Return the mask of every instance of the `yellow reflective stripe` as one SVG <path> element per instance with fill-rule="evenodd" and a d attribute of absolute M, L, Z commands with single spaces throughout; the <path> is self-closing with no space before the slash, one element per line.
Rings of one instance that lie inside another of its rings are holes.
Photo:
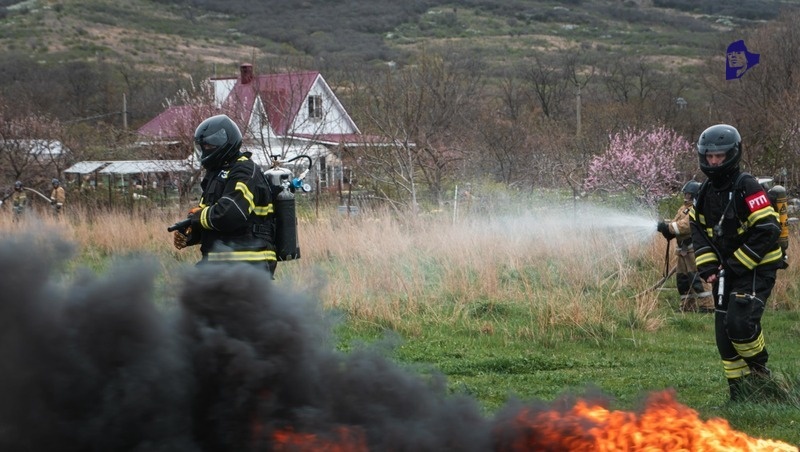
<path fill-rule="evenodd" d="M 764 350 L 765 346 L 765 340 L 762 332 L 754 341 L 747 343 L 732 343 L 737 352 L 743 357 L 748 358 L 756 355 Z"/>
<path fill-rule="evenodd" d="M 765 208 L 752 213 L 747 219 L 747 225 L 752 226 L 759 221 L 763 219 L 771 216 L 775 218 L 775 219 L 779 221 L 779 217 L 777 213 L 771 208 Z"/>
<path fill-rule="evenodd" d="M 762 259 L 761 264 L 763 264 L 773 262 L 782 259 L 783 255 L 783 254 L 781 249 L 779 245 L 776 249 L 770 252 Z"/>
<path fill-rule="evenodd" d="M 750 374 L 750 370 L 746 362 L 742 359 L 738 359 L 734 361 L 722 360 L 725 376 L 726 378 L 730 379 L 739 378 Z"/>
<path fill-rule="evenodd" d="M 696 266 L 700 266 L 711 263 L 716 263 L 717 261 L 716 255 L 712 253 L 702 253 L 704 254 L 697 255 L 696 258 Z"/>
<path fill-rule="evenodd" d="M 214 262 L 227 261 L 238 261 L 242 262 L 255 261 L 273 261 L 277 260 L 275 251 L 267 250 L 262 251 L 241 251 L 219 252 L 210 252 L 208 255 L 208 261 Z"/>
<path fill-rule="evenodd" d="M 270 214 L 274 212 L 273 204 L 269 203 L 271 204 L 269 204 L 265 206 L 255 206 L 253 212 L 255 215 L 260 216 L 265 216 Z"/>
<path fill-rule="evenodd" d="M 749 270 L 751 270 L 757 266 L 777 261 L 781 259 L 783 255 L 779 245 L 776 249 L 768 253 L 762 258 L 760 262 L 757 262 L 748 256 L 741 248 L 736 250 L 734 253 L 734 257 L 744 266 Z M 699 257 L 698 259 L 698 265 L 699 263 Z"/>
<path fill-rule="evenodd" d="M 252 193 L 247 186 L 247 185 L 241 182 L 237 182 L 235 186 L 235 190 L 239 190 L 247 201 L 249 205 L 248 212 L 249 213 L 253 212 L 255 205 L 253 201 L 254 197 Z"/>
<path fill-rule="evenodd" d="M 749 270 L 752 270 L 758 263 L 752 259 L 740 248 L 734 252 L 734 257 L 744 266 Z"/>
<path fill-rule="evenodd" d="M 200 215 L 200 220 L 201 226 L 205 229 L 212 229 L 208 220 L 208 216 L 210 209 L 210 207 L 205 207 L 201 210 Z"/>

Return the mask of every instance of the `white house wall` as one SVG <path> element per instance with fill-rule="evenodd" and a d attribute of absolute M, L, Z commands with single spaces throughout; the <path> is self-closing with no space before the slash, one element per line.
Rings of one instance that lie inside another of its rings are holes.
<path fill-rule="evenodd" d="M 260 97 L 256 97 L 249 121 L 248 129 L 251 134 L 250 138 L 259 143 L 264 141 L 266 146 L 270 146 L 279 142 L 274 131 L 268 121 L 264 123 L 263 119 L 268 117 L 267 115 Z"/>
<path fill-rule="evenodd" d="M 219 108 L 229 96 L 237 82 L 237 79 L 233 78 L 228 79 L 218 79 L 212 80 L 213 84 L 214 92 L 214 96 L 215 106 Z"/>
<path fill-rule="evenodd" d="M 303 102 L 298 113 L 289 129 L 289 133 L 296 134 L 307 134 L 311 135 L 324 134 L 346 134 L 357 133 L 357 131 L 348 115 L 344 111 L 341 105 L 331 91 L 327 87 L 323 81 L 318 77 Z M 322 100 L 323 118 L 309 118 L 308 111 L 308 96 L 320 96 Z"/>

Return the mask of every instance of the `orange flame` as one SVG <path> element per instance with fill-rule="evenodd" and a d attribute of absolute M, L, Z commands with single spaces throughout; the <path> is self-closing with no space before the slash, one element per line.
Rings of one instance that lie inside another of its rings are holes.
<path fill-rule="evenodd" d="M 800 452 L 797 447 L 778 441 L 754 438 L 731 428 L 726 420 L 719 418 L 702 421 L 694 410 L 678 403 L 670 391 L 650 394 L 644 413 L 639 414 L 622 411 L 611 411 L 599 405 L 581 400 L 566 412 L 553 410 L 538 412 L 528 409 L 520 411 L 510 424 L 498 425 L 494 432 L 494 450 L 515 452 L 532 451 L 594 451 L 599 452 L 622 451 L 709 451 L 789 451 Z M 339 452 L 368 452 L 365 432 L 361 428 L 341 426 L 325 437 L 309 433 L 296 432 L 290 427 L 272 434 L 272 450 L 282 452 L 290 451 Z"/>
<path fill-rule="evenodd" d="M 731 428 L 726 420 L 718 418 L 703 422 L 695 411 L 676 402 L 669 391 L 650 395 L 645 411 L 641 415 L 620 411 L 611 411 L 601 406 L 580 401 L 568 412 L 549 411 L 535 414 L 526 409 L 515 418 L 515 434 L 509 444 L 504 445 L 497 450 L 522 451 L 661 451 L 665 450 L 686 451 L 715 451 L 726 450 L 749 451 L 798 451 L 798 448 L 782 442 L 752 438 Z"/>
<path fill-rule="evenodd" d="M 273 446 L 272 450 L 279 452 L 297 451 L 332 452 L 367 452 L 368 449 L 363 431 L 345 427 L 339 427 L 335 431 L 332 439 L 322 438 L 314 434 L 294 432 L 291 428 L 282 430 L 275 433 L 273 437 Z"/>

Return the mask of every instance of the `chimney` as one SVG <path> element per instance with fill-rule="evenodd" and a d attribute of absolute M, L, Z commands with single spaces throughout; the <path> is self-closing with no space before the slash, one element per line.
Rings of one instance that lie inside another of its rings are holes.
<path fill-rule="evenodd" d="M 240 65 L 240 81 L 242 85 L 249 84 L 253 79 L 253 68 L 252 64 L 244 63 Z"/>

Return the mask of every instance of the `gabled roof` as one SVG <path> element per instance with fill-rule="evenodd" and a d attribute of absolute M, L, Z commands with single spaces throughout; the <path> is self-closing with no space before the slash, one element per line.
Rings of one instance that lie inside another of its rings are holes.
<path fill-rule="evenodd" d="M 146 123 L 138 129 L 138 134 L 152 138 L 165 139 L 191 136 L 198 124 L 197 118 L 202 118 L 204 115 L 204 111 L 210 113 L 210 107 L 206 106 L 188 105 L 179 105 L 175 106 L 170 106 L 163 112 Z"/>
<path fill-rule="evenodd" d="M 291 128 L 301 112 L 312 89 L 324 92 L 331 100 L 329 108 L 335 109 L 348 128 L 358 133 L 358 129 L 319 72 L 313 71 L 286 73 L 252 75 L 252 66 L 244 64 L 240 68 L 240 77 L 214 78 L 210 79 L 215 85 L 215 96 L 219 103 L 213 110 L 208 106 L 171 106 L 138 129 L 139 134 L 151 138 L 163 139 L 188 137 L 201 120 L 213 114 L 225 113 L 235 121 L 243 132 L 253 123 L 254 113 L 265 113 L 270 127 L 275 136 L 282 137 L 293 135 Z M 342 138 L 331 138 L 331 142 L 342 142 Z M 202 115 L 203 108 L 208 114 Z"/>
<path fill-rule="evenodd" d="M 313 85 L 321 75 L 317 72 L 302 72 L 300 73 L 278 74 L 270 74 L 257 77 L 253 80 L 264 105 L 269 123 L 276 134 L 283 136 L 287 134 L 294 118 L 296 118 Z M 248 87 L 238 83 L 237 87 Z"/>

